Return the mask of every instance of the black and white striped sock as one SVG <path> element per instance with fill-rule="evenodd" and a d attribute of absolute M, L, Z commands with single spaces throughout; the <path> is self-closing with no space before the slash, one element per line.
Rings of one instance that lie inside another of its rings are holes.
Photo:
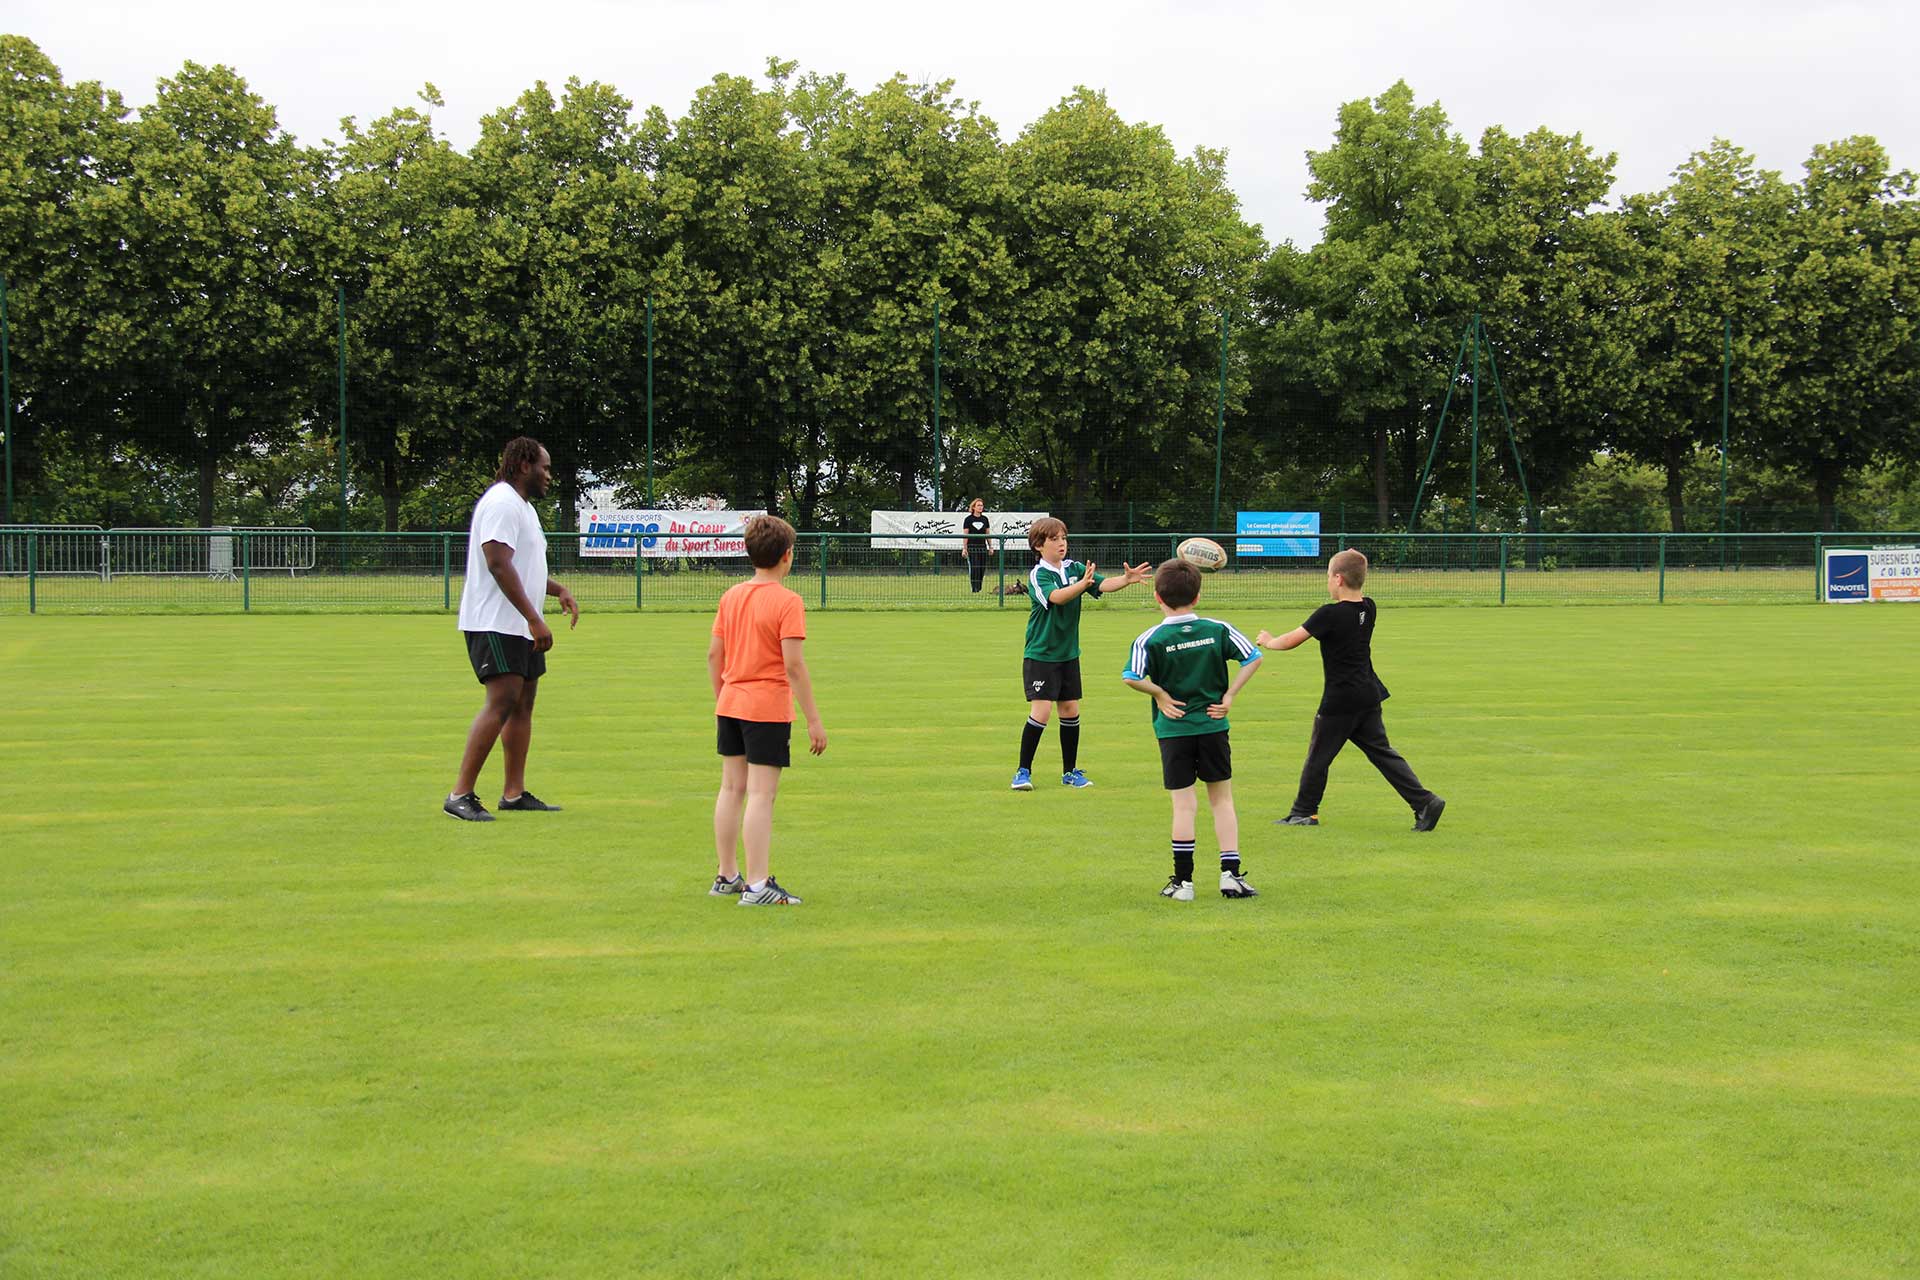
<path fill-rule="evenodd" d="M 1222 872 L 1230 872 L 1237 875 L 1240 870 L 1240 859 L 1236 850 L 1222 850 L 1220 854 L 1220 868 Z"/>
<path fill-rule="evenodd" d="M 1069 717 L 1061 716 L 1059 723 L 1063 773 L 1071 772 L 1077 767 L 1077 758 L 1080 736 L 1080 720 L 1078 716 Z"/>
<path fill-rule="evenodd" d="M 1029 716 L 1025 723 L 1022 736 L 1019 768 L 1031 770 L 1033 760 L 1045 729 L 1045 725 Z"/>
<path fill-rule="evenodd" d="M 1181 882 L 1191 882 L 1193 878 L 1195 857 L 1196 841 L 1192 839 L 1182 840 L 1175 839 L 1171 841 L 1174 866 L 1174 874 Z"/>

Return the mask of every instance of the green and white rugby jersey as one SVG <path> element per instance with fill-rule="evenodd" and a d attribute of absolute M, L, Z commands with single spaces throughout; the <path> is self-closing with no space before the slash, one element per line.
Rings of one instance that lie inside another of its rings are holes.
<path fill-rule="evenodd" d="M 1140 634 L 1133 643 L 1124 678 L 1150 680 L 1182 704 L 1185 714 L 1181 719 L 1169 719 L 1160 712 L 1157 702 L 1152 704 L 1152 724 L 1157 738 L 1199 735 L 1228 730 L 1228 719 L 1211 719 L 1206 713 L 1209 706 L 1219 702 L 1231 684 L 1228 659 L 1236 659 L 1243 664 L 1260 661 L 1261 655 L 1242 633 L 1227 623 L 1188 613 L 1171 616 Z"/>
<path fill-rule="evenodd" d="M 1078 595 L 1063 604 L 1050 604 L 1049 597 L 1053 591 L 1080 582 L 1087 574 L 1087 565 L 1070 559 L 1057 567 L 1041 560 L 1030 570 L 1027 586 L 1032 608 L 1026 630 L 1025 659 L 1049 662 L 1066 662 L 1080 657 L 1079 631 L 1082 597 Z M 1084 594 L 1099 597 L 1099 587 L 1096 581 Z"/>

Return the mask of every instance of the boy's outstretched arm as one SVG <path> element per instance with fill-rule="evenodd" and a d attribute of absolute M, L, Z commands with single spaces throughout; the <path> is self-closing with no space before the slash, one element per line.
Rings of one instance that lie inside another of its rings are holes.
<path fill-rule="evenodd" d="M 1185 711 L 1184 706 L 1166 691 L 1145 676 L 1136 676 L 1130 673 L 1122 676 L 1124 683 L 1138 691 L 1147 694 L 1153 698 L 1161 713 L 1171 719 L 1179 719 L 1184 717 Z"/>
<path fill-rule="evenodd" d="M 1235 698 L 1257 672 L 1263 659 L 1257 654 L 1241 664 L 1239 671 L 1219 703 L 1212 704 L 1207 708 L 1208 717 L 1216 719 L 1225 718 Z"/>
<path fill-rule="evenodd" d="M 807 725 L 810 752 L 815 755 L 823 754 L 828 739 L 815 702 L 809 671 L 802 655 L 803 638 L 781 638 L 784 665 L 788 679 Z"/>
<path fill-rule="evenodd" d="M 1312 636 L 1303 625 L 1277 638 L 1263 628 L 1256 636 L 1255 643 L 1259 648 L 1280 651 L 1291 650 L 1306 642 Z"/>
<path fill-rule="evenodd" d="M 1150 576 L 1151 566 L 1146 562 L 1136 565 L 1128 565 L 1123 561 L 1124 574 L 1107 577 L 1099 582 L 1099 590 L 1102 594 L 1112 591 L 1120 590 L 1147 580 Z M 1093 565 L 1088 565 L 1088 579 L 1092 580 L 1094 572 Z"/>

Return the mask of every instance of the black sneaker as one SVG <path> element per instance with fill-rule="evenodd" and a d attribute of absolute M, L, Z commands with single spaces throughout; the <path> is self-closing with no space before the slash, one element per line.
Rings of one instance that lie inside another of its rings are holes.
<path fill-rule="evenodd" d="M 1417 814 L 1412 830 L 1418 832 L 1431 831 L 1437 826 L 1446 806 L 1446 801 L 1435 794 Z"/>
<path fill-rule="evenodd" d="M 1290 814 L 1286 817 L 1275 821 L 1274 825 L 1301 826 L 1311 827 L 1320 825 L 1317 815 Z"/>
<path fill-rule="evenodd" d="M 478 800 L 474 793 L 470 792 L 463 795 L 447 797 L 443 804 L 443 812 L 461 820 L 477 822 L 490 822 L 495 820 L 494 815 L 488 812 Z"/>
<path fill-rule="evenodd" d="M 502 811 L 520 812 L 539 811 L 554 812 L 561 811 L 561 806 L 548 804 L 540 800 L 530 792 L 524 792 L 518 797 L 509 801 L 503 797 L 498 807 Z"/>

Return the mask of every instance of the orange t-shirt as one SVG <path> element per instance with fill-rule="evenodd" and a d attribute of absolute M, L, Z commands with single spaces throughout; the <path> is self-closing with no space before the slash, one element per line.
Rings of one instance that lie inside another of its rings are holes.
<path fill-rule="evenodd" d="M 722 595 L 712 630 L 722 645 L 722 686 L 716 705 L 716 714 L 751 721 L 791 723 L 794 719 L 792 688 L 786 676 L 782 640 L 806 638 L 803 597 L 778 583 L 749 581 L 732 587 Z"/>

